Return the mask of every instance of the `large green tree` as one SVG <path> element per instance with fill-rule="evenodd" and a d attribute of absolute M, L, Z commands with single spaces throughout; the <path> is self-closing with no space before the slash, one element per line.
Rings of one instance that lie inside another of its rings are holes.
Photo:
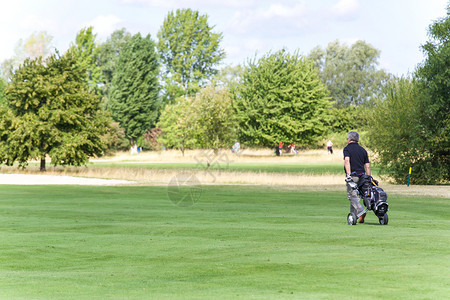
<path fill-rule="evenodd" d="M 33 60 L 28 59 L 15 73 L 6 91 L 6 104 L 1 107 L 3 111 L 0 122 L 0 160 L 9 165 L 18 162 L 19 166 L 25 167 L 29 159 L 41 159 L 41 170 L 45 170 L 46 156 L 50 156 L 52 165 L 74 165 L 78 166 L 87 162 L 90 156 L 99 155 L 105 149 L 100 137 L 105 131 L 109 122 L 108 117 L 99 111 L 100 98 L 88 91 L 85 84 L 86 70 L 79 65 L 75 53 L 69 51 L 64 56 L 52 55 L 44 61 L 41 57 Z"/>
<path fill-rule="evenodd" d="M 204 88 L 197 94 L 192 103 L 192 119 L 194 131 L 198 145 L 203 148 L 212 149 L 217 153 L 219 148 L 228 147 L 231 145 L 235 136 L 235 119 L 230 96 L 226 89 L 217 90 L 211 86 Z"/>
<path fill-rule="evenodd" d="M 428 32 L 430 39 L 422 48 L 426 56 L 424 63 L 419 66 L 417 73 L 422 86 L 423 109 L 420 113 L 421 130 L 426 141 L 426 146 L 424 155 L 422 168 L 428 170 L 428 174 L 433 174 L 437 182 L 440 179 L 450 181 L 450 3 L 447 6 L 447 16 L 438 20 L 430 25 Z"/>
<path fill-rule="evenodd" d="M 123 28 L 121 30 L 117 30 L 112 33 L 110 37 L 108 37 L 106 41 L 100 44 L 98 49 L 99 65 L 102 71 L 103 86 L 101 90 L 102 90 L 102 103 L 103 107 L 107 108 L 109 103 L 110 90 L 111 88 L 113 78 L 119 58 L 125 46 L 131 38 L 132 35 Z"/>
<path fill-rule="evenodd" d="M 192 98 L 178 97 L 180 98 L 175 99 L 174 103 L 168 104 L 163 109 L 157 126 L 162 130 L 162 134 L 158 138 L 158 142 L 166 147 L 180 149 L 184 157 L 185 149 L 194 148 L 196 144 L 194 124 L 192 118 L 194 114 L 192 107 Z"/>
<path fill-rule="evenodd" d="M 163 24 L 158 33 L 158 48 L 163 68 L 164 93 L 167 100 L 171 101 L 179 96 L 192 96 L 208 83 L 212 75 L 217 73 L 217 66 L 225 56 L 224 50 L 220 48 L 220 43 L 222 39 L 222 34 L 213 32 L 213 27 L 209 25 L 207 15 L 202 15 L 197 11 L 190 9 L 179 9 L 175 12 L 170 12 L 165 19 Z"/>
<path fill-rule="evenodd" d="M 372 118 L 369 128 L 371 148 L 377 152 L 382 170 L 399 183 L 406 183 L 408 171 L 412 166 L 412 173 L 411 182 L 418 184 L 448 183 L 450 179 L 450 144 L 449 140 L 450 130 L 450 43 L 450 9 L 447 5 L 447 17 L 434 22 L 429 28 L 429 41 L 422 47 L 427 59 L 418 67 L 414 80 L 400 79 L 390 84 L 384 97 L 378 102 L 376 107 L 369 116 Z"/>
<path fill-rule="evenodd" d="M 113 76 L 110 94 L 110 103 L 109 108 L 115 121 L 119 122 L 121 127 L 125 130 L 126 137 L 132 140 L 136 140 L 153 127 L 157 120 L 160 108 L 160 102 L 159 93 L 160 89 L 158 81 L 159 67 L 158 57 L 155 48 L 155 43 L 148 34 L 144 39 L 139 33 L 131 38 L 125 45 L 115 68 L 115 72 Z"/>
<path fill-rule="evenodd" d="M 229 147 L 235 137 L 236 126 L 233 108 L 228 90 L 224 89 L 217 90 L 211 86 L 204 88 L 193 98 L 189 98 L 181 97 L 177 98 L 173 104 L 167 104 L 162 112 L 158 126 L 163 131 L 158 141 L 167 147 L 174 147 L 181 150 L 184 156 L 185 149 L 192 148 L 203 148 L 212 149 L 217 153 L 220 148 Z"/>
<path fill-rule="evenodd" d="M 326 125 L 330 103 L 327 90 L 319 78 L 318 70 L 314 67 L 311 61 L 303 58 L 298 53 L 290 54 L 284 50 L 272 54 L 268 54 L 257 60 L 250 61 L 245 68 L 241 81 L 234 94 L 234 106 L 239 122 L 239 136 L 242 141 L 248 144 L 262 146 L 273 146 L 279 142 L 297 143 L 307 145 L 319 139 L 326 130 Z"/>
<path fill-rule="evenodd" d="M 368 132 L 367 136 L 369 140 L 370 147 L 377 155 L 381 173 L 389 176 L 399 183 L 406 183 L 409 168 L 413 161 L 419 160 L 422 155 L 420 148 L 423 148 L 423 136 L 418 125 L 419 123 L 419 113 L 421 104 L 417 81 L 413 79 L 399 78 L 401 79 L 392 79 L 389 84 L 385 87 L 383 97 L 375 101 L 375 105 L 370 114 L 366 114 L 369 120 Z M 414 169 L 413 183 L 417 183 L 418 175 Z"/>
<path fill-rule="evenodd" d="M 349 47 L 337 41 L 328 44 L 325 50 L 319 46 L 311 50 L 308 56 L 320 71 L 320 77 L 330 92 L 330 96 L 336 108 L 345 108 L 349 106 L 367 105 L 381 93 L 383 87 L 389 78 L 385 71 L 378 68 L 378 62 L 380 51 L 364 41 L 358 41 Z"/>
<path fill-rule="evenodd" d="M 89 27 L 83 29 L 77 34 L 75 42 L 72 46 L 73 52 L 77 57 L 78 62 L 83 68 L 87 70 L 87 83 L 90 89 L 96 92 L 96 93 L 100 93 L 99 86 L 102 82 L 102 72 L 99 66 L 99 48 L 96 41 L 96 34 L 93 33 L 93 27 Z"/>

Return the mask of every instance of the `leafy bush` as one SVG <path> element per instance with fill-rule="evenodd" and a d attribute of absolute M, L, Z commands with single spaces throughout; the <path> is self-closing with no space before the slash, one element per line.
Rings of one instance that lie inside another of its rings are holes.
<path fill-rule="evenodd" d="M 421 114 L 424 108 L 424 102 L 419 83 L 415 80 L 411 80 L 402 78 L 394 81 L 387 89 L 386 94 L 386 99 L 378 101 L 376 106 L 371 115 L 371 126 L 368 128 L 370 148 L 377 153 L 381 174 L 385 174 L 390 176 L 398 183 L 406 183 L 409 169 L 411 166 L 415 172 L 411 179 L 411 183 L 422 184 L 434 184 L 442 181 L 448 173 L 442 166 L 436 165 L 433 159 L 433 149 L 429 148 L 428 141 L 422 125 Z"/>
<path fill-rule="evenodd" d="M 146 150 L 161 150 L 163 146 L 162 144 L 158 142 L 158 137 L 162 134 L 162 130 L 159 128 L 154 128 L 149 131 L 148 131 L 141 137 L 137 140 L 137 145 L 142 148 Z"/>
<path fill-rule="evenodd" d="M 386 90 L 384 100 L 379 100 L 373 110 L 371 123 L 369 127 L 372 148 L 378 153 L 382 171 L 390 175 L 399 183 L 405 183 L 408 175 L 409 166 L 413 168 L 412 183 L 425 184 L 448 183 L 450 179 L 450 108 L 449 101 L 450 79 L 450 41 L 449 37 L 450 27 L 450 5 L 447 5 L 447 17 L 434 22 L 429 28 L 430 41 L 422 47 L 427 56 L 423 64 L 418 68 L 414 79 L 401 79 L 393 80 Z"/>
<path fill-rule="evenodd" d="M 258 60 L 250 61 L 243 74 L 234 94 L 234 100 L 233 105 L 239 122 L 239 140 L 248 145 L 272 147 L 280 142 L 293 142 L 297 144 L 308 145 L 312 144 L 320 139 L 327 129 L 326 123 L 328 119 L 331 104 L 328 97 L 328 91 L 320 80 L 318 72 L 311 61 L 303 58 L 298 53 L 290 54 L 283 50 L 272 54 L 268 54 Z"/>
<path fill-rule="evenodd" d="M 102 141 L 106 144 L 106 150 L 104 154 L 108 155 L 113 153 L 116 151 L 124 150 L 128 150 L 130 146 L 130 142 L 125 136 L 124 129 L 121 128 L 118 122 L 112 122 L 107 130 L 106 134 L 101 136 Z"/>
<path fill-rule="evenodd" d="M 162 133 L 157 138 L 157 142 L 168 148 L 172 148 L 173 147 L 182 151 L 184 156 L 184 150 L 194 147 L 195 143 L 194 132 L 192 118 L 192 111 L 191 104 L 192 100 L 184 97 L 180 97 L 175 100 L 173 104 L 167 104 L 162 111 L 157 127 L 161 129 Z"/>

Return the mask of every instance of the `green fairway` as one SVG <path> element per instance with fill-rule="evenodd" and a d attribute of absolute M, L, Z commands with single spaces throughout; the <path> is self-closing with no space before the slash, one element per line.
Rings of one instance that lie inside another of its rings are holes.
<path fill-rule="evenodd" d="M 292 191 L 259 187 L 231 186 L 203 186 L 201 195 L 193 206 L 177 206 L 167 197 L 167 187 L 6 186 L 0 186 L 0 299 L 124 299 L 167 298 L 190 299 L 206 298 L 227 299 L 309 299 L 313 298 L 332 299 L 356 298 L 373 299 L 445 299 L 450 293 L 450 215 L 449 198 L 410 197 L 391 195 L 388 199 L 390 206 L 389 225 L 381 227 L 372 212 L 367 216 L 365 225 L 347 226 L 346 219 L 349 205 L 344 189 L 337 191 Z"/>
<path fill-rule="evenodd" d="M 281 162 L 279 163 L 258 163 L 252 162 L 244 163 L 240 163 L 225 161 L 216 161 L 218 162 L 213 162 L 209 168 L 212 170 L 218 170 L 234 172 L 256 172 L 279 173 L 290 173 L 314 175 L 329 174 L 344 174 L 343 162 L 336 163 L 332 162 L 318 163 Z M 99 167 L 122 168 L 136 168 L 155 169 L 178 170 L 202 170 L 206 168 L 206 162 L 192 163 L 147 163 L 125 162 L 116 163 L 106 162 L 96 162 L 89 165 L 92 166 Z M 377 175 L 377 168 L 376 166 L 372 168 Z"/>

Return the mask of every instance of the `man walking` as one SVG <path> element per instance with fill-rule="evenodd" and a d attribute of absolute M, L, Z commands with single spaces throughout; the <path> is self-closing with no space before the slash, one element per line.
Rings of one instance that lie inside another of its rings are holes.
<path fill-rule="evenodd" d="M 352 181 L 357 183 L 360 177 L 364 174 L 371 175 L 370 163 L 368 157 L 367 151 L 362 147 L 358 144 L 359 140 L 359 134 L 355 131 L 349 131 L 347 139 L 348 145 L 344 148 L 343 152 L 344 156 L 344 168 L 346 173 L 347 193 L 348 198 L 350 202 L 350 211 L 357 215 L 363 211 L 363 209 L 359 201 L 359 198 L 356 190 L 352 189 L 348 182 Z M 365 213 L 359 217 L 359 223 L 364 223 L 364 219 L 366 214 Z"/>
<path fill-rule="evenodd" d="M 330 154 L 333 154 L 333 150 L 332 148 L 333 144 L 330 139 L 327 143 L 327 149 Z"/>

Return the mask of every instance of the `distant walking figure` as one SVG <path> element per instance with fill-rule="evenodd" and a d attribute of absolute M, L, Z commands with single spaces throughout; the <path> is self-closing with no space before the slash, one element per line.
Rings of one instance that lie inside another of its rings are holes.
<path fill-rule="evenodd" d="M 329 153 L 332 154 L 333 154 L 333 150 L 332 148 L 333 144 L 330 139 L 327 143 L 327 148 Z"/>
<path fill-rule="evenodd" d="M 238 153 L 240 148 L 240 144 L 237 140 L 233 146 L 232 145 L 231 152 L 234 153 Z"/>

